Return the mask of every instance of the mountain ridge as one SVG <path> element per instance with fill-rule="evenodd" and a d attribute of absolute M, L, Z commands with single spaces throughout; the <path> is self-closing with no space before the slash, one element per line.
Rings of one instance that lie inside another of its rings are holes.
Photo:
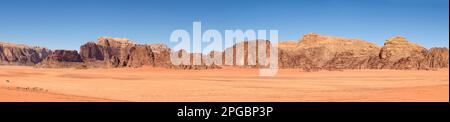
<path fill-rule="evenodd" d="M 333 36 L 322 35 L 315 33 L 308 33 L 298 40 L 282 41 L 278 42 L 279 56 L 279 68 L 298 68 L 307 71 L 314 71 L 323 69 L 330 70 L 353 69 L 410 69 L 427 70 L 441 68 L 448 68 L 448 48 L 436 47 L 428 49 L 409 41 L 405 37 L 397 36 L 387 39 L 382 46 L 360 39 L 355 39 Z M 197 65 L 186 65 L 176 66 L 171 64 L 170 59 L 170 53 L 175 51 L 164 44 L 138 44 L 131 40 L 123 38 L 99 37 L 96 42 L 88 42 L 80 46 L 80 50 L 50 50 L 46 48 L 31 47 L 26 45 L 0 42 L 0 64 L 7 65 L 33 65 L 37 67 L 50 67 L 54 68 L 63 67 L 106 67 L 110 68 L 119 67 L 140 67 L 144 65 L 148 65 L 159 67 L 189 69 L 208 69 L 221 68 L 216 64 L 209 66 L 203 60 Z M 230 57 L 234 57 L 233 60 L 226 60 L 222 59 L 221 65 L 226 65 L 226 62 L 232 62 L 230 66 L 238 66 L 237 64 L 243 63 L 244 67 L 256 67 L 249 65 L 259 61 L 260 59 L 252 59 L 247 56 L 253 55 L 249 50 L 248 45 L 256 43 L 254 48 L 258 49 L 258 43 L 264 43 L 269 44 L 270 40 L 260 40 L 256 41 L 246 41 L 236 44 L 221 51 L 211 52 L 207 54 L 191 53 L 181 50 L 177 51 L 187 53 L 191 56 L 190 60 L 191 64 L 194 62 L 193 57 L 196 56 L 202 58 L 216 54 Z M 236 45 L 244 45 L 244 58 L 238 61 L 236 59 L 237 56 Z M 269 49 L 267 45 L 265 49 Z"/>

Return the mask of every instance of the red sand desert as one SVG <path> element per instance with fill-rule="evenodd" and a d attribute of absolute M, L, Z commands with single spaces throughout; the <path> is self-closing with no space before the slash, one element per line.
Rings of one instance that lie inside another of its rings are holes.
<path fill-rule="evenodd" d="M 411 101 L 415 102 L 430 101 L 436 101 L 449 102 L 449 69 L 442 69 L 434 71 L 416 70 L 355 70 L 333 71 L 304 72 L 292 69 L 280 69 L 277 75 L 272 77 L 259 77 L 257 69 L 245 69 L 226 67 L 222 69 L 204 70 L 183 70 L 146 67 L 138 68 L 85 69 L 63 68 L 56 69 L 44 68 L 36 68 L 24 66 L 0 66 L 0 101 L 96 101 L 147 101 L 151 102 L 156 101 L 168 102 L 177 101 L 270 101 L 276 102 L 281 101 L 314 101 L 323 102 L 334 101 L 338 102 L 355 101 Z"/>

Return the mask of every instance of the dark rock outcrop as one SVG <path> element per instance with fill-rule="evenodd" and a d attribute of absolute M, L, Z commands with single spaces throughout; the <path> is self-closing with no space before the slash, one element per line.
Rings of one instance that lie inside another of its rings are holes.
<path fill-rule="evenodd" d="M 0 65 L 34 65 L 40 62 L 50 54 L 51 52 L 49 49 L 40 47 L 33 47 L 25 45 L 6 42 L 0 42 Z"/>
<path fill-rule="evenodd" d="M 165 45 L 161 44 L 144 44 L 146 45 L 139 44 L 135 44 L 134 42 L 127 39 L 114 38 L 100 37 L 97 43 L 89 42 L 81 46 L 80 49 L 81 56 L 84 62 L 99 62 L 106 67 L 140 67 L 146 65 L 157 67 L 175 68 L 184 69 L 204 69 L 215 68 L 213 67 L 208 67 L 205 65 L 192 66 L 188 65 L 184 66 L 173 66 L 171 62 L 170 57 L 171 49 Z M 97 65 L 100 63 L 96 63 Z"/>
<path fill-rule="evenodd" d="M 104 60 L 103 49 L 103 47 L 102 46 L 98 46 L 96 43 L 92 42 L 88 42 L 80 47 L 80 54 L 84 61 L 85 60 Z"/>
<path fill-rule="evenodd" d="M 151 47 L 143 45 L 138 45 L 131 47 L 129 51 L 130 51 L 129 57 L 128 60 L 127 67 L 139 67 L 145 65 L 153 65 L 155 58 L 154 59 L 154 54 L 152 51 Z"/>
<path fill-rule="evenodd" d="M 56 50 L 52 52 L 52 54 L 48 56 L 45 60 L 49 60 L 61 62 L 82 62 L 81 57 L 76 50 Z"/>
<path fill-rule="evenodd" d="M 154 59 L 154 66 L 167 67 L 168 67 L 172 64 L 170 60 L 170 56 L 171 50 L 170 48 L 163 44 L 152 44 L 148 45 L 151 49 L 153 53 Z"/>
<path fill-rule="evenodd" d="M 148 54 L 149 52 L 145 50 L 140 50 L 143 48 L 139 48 L 139 51 L 134 51 L 135 50 L 137 45 L 135 44 L 131 41 L 127 39 L 113 38 L 99 37 L 97 43 L 91 42 L 89 42 L 85 44 L 80 47 L 80 53 L 83 60 L 83 61 L 88 62 L 103 62 L 100 64 L 96 64 L 98 65 L 102 65 L 106 67 L 137 67 L 141 64 L 145 64 L 144 62 L 138 63 L 138 61 L 131 61 L 134 64 L 128 64 L 130 60 L 131 51 L 135 52 L 134 53 L 133 55 L 139 55 L 137 54 L 148 53 L 145 55 L 151 55 L 153 54 Z M 131 60 L 142 60 L 138 58 L 134 57 Z M 144 51 L 142 52 L 138 52 L 140 51 Z M 145 58 L 147 57 L 143 57 L 141 58 Z"/>
<path fill-rule="evenodd" d="M 81 58 L 81 57 L 76 50 L 55 50 L 50 55 L 37 65 L 36 66 L 36 67 L 53 68 L 64 68 L 79 67 L 85 64 L 83 62 Z"/>

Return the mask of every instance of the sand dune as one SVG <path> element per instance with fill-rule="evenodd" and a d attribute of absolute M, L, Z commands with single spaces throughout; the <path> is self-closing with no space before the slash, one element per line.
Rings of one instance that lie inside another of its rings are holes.
<path fill-rule="evenodd" d="M 334 71 L 304 72 L 292 69 L 282 69 L 275 77 L 259 77 L 257 69 L 243 69 L 226 67 L 222 69 L 204 70 L 181 70 L 145 67 L 139 68 L 89 69 L 56 69 L 36 68 L 24 66 L 0 66 L 0 101 L 165 101 L 291 101 L 444 101 L 449 102 L 449 69 L 444 69 L 433 71 L 398 70 L 356 70 Z"/>

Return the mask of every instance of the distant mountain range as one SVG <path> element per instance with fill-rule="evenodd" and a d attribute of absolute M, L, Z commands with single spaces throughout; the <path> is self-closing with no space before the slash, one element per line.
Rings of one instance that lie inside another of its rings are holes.
<path fill-rule="evenodd" d="M 323 69 L 328 70 L 355 69 L 390 69 L 413 70 L 430 70 L 449 67 L 449 52 L 448 48 L 435 47 L 428 49 L 416 44 L 409 42 L 406 38 L 398 36 L 387 39 L 383 46 L 357 39 L 350 39 L 338 37 L 321 35 L 313 33 L 309 33 L 304 35 L 299 41 L 282 41 L 278 43 L 278 64 L 280 68 L 295 68 L 302 69 L 306 71 L 314 71 Z M 244 58 L 241 60 L 231 59 L 222 59 L 222 65 L 217 65 L 206 66 L 203 61 L 198 65 L 172 65 L 170 58 L 170 54 L 173 50 L 163 44 L 135 44 L 131 40 L 118 38 L 100 37 L 97 42 L 89 42 L 80 46 L 80 52 L 73 50 L 51 50 L 41 47 L 33 47 L 25 45 L 6 42 L 0 42 L 0 65 L 24 65 L 51 68 L 66 68 L 70 67 L 79 68 L 91 68 L 102 67 L 106 68 L 123 67 L 140 67 L 144 65 L 148 65 L 156 67 L 161 67 L 187 69 L 202 69 L 219 68 L 226 62 L 232 62 L 230 66 L 247 67 L 251 68 L 262 67 L 266 65 L 259 65 L 253 66 L 251 62 L 259 62 L 258 58 L 254 59 L 246 57 L 251 54 L 248 48 L 244 48 Z M 250 44 L 256 43 L 257 50 L 259 44 L 264 43 L 269 44 L 270 40 L 258 40 L 256 41 L 245 41 L 225 49 L 226 51 L 215 51 L 208 54 L 189 53 L 192 56 L 190 61 L 193 62 L 193 56 L 197 56 L 202 57 L 217 54 L 223 57 L 227 56 L 236 57 L 236 46 L 241 45 L 245 47 Z M 176 50 L 185 53 L 187 52 L 183 50 Z M 237 65 L 241 61 L 243 66 Z"/>

